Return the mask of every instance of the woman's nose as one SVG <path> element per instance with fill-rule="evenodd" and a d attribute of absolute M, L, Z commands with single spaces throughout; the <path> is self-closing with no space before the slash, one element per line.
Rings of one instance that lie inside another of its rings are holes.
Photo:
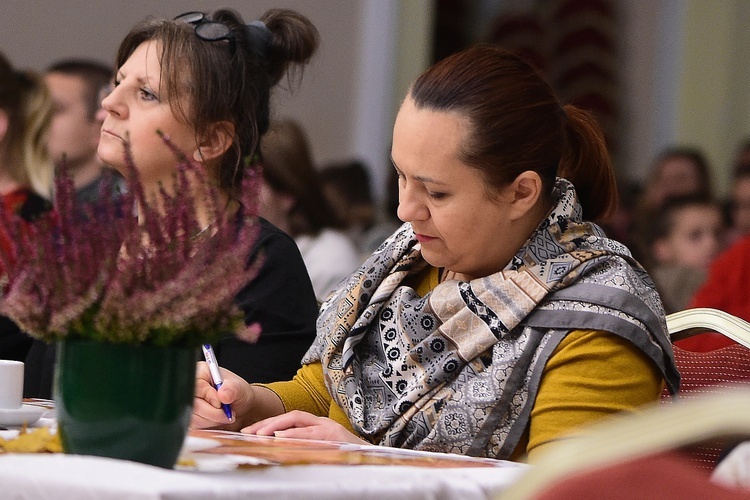
<path fill-rule="evenodd" d="M 397 217 L 404 222 L 409 222 L 428 219 L 429 217 L 429 209 L 407 188 L 399 188 L 399 204 L 397 210 Z"/>
<path fill-rule="evenodd" d="M 105 108 L 103 102 L 112 92 L 113 88 L 113 84 L 109 84 L 104 86 L 99 90 L 98 95 L 98 100 L 99 106 L 97 110 L 95 115 L 95 119 L 100 122 L 103 122 L 109 112 Z"/>
<path fill-rule="evenodd" d="M 126 113 L 127 109 L 119 95 L 118 88 L 119 87 L 109 86 L 100 91 L 101 103 L 101 107 L 96 115 L 97 119 L 104 120 L 108 114 L 114 115 L 122 118 Z"/>

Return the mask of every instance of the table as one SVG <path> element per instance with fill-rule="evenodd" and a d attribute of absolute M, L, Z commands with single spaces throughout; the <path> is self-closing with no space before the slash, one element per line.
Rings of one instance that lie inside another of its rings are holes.
<path fill-rule="evenodd" d="M 24 499 L 207 499 L 300 499 L 381 499 L 385 498 L 432 499 L 492 499 L 525 472 L 527 466 L 510 462 L 470 459 L 462 456 L 315 442 L 277 438 L 259 438 L 220 431 L 192 431 L 187 442 L 217 440 L 222 444 L 209 449 L 184 453 L 184 457 L 206 459 L 201 466 L 189 466 L 190 470 L 168 470 L 131 462 L 97 457 L 56 454 L 0 454 L 0 496 Z M 227 460 L 256 464 L 272 459 L 278 463 L 286 461 L 278 449 L 295 450 L 286 463 L 298 463 L 317 456 L 309 465 L 253 465 L 227 469 Z M 335 464 L 342 461 L 358 461 L 366 465 Z M 257 450 L 248 453 L 248 446 Z"/>

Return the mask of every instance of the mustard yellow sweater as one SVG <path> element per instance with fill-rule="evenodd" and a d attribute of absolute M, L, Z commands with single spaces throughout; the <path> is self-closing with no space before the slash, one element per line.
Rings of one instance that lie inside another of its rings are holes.
<path fill-rule="evenodd" d="M 579 427 L 620 411 L 631 411 L 644 404 L 658 400 L 663 386 L 661 374 L 645 354 L 628 341 L 606 331 L 578 330 L 568 334 L 556 348 L 545 367 L 527 431 L 515 451 L 512 459 L 533 461 L 548 443 Z M 313 363 L 302 367 L 291 381 L 273 383 L 266 385 L 280 397 L 286 410 L 298 409 L 320 416 L 327 416 L 354 432 L 345 413 L 333 400 L 325 387 L 321 363 Z M 422 296 L 437 285 L 437 272 L 435 270 L 424 275 L 415 288 Z"/>

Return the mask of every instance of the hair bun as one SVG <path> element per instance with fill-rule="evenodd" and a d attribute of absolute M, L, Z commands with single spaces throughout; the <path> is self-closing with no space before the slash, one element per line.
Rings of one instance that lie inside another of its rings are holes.
<path fill-rule="evenodd" d="M 263 21 L 256 20 L 246 25 L 247 32 L 252 48 L 260 58 L 267 60 L 273 40 L 273 35 L 266 25 Z"/>

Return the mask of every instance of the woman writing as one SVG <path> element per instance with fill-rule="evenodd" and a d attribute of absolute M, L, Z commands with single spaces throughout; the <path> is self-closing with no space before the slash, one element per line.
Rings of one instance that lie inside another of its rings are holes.
<path fill-rule="evenodd" d="M 220 426 L 257 434 L 339 440 L 510 459 L 533 458 L 549 443 L 569 431 L 610 414 L 657 400 L 664 381 L 675 391 L 678 380 L 661 304 L 650 279 L 624 246 L 607 238 L 591 220 L 603 219 L 616 205 L 614 177 L 600 129 L 586 112 L 569 105 L 562 107 L 547 84 L 521 59 L 496 47 L 475 46 L 439 62 L 414 82 L 398 114 L 393 131 L 392 159 L 399 177 L 399 217 L 406 223 L 323 304 L 317 324 L 317 337 L 294 380 L 253 387 L 228 373 L 219 392 L 212 388 L 206 367 L 200 366 L 192 424 L 197 427 Z M 232 403 L 236 416 L 229 422 L 220 409 L 220 402 Z"/>
<path fill-rule="evenodd" d="M 227 212 L 237 211 L 246 158 L 251 158 L 257 153 L 260 138 L 269 127 L 269 97 L 271 89 L 284 76 L 291 65 L 306 63 L 317 47 L 318 33 L 308 19 L 290 10 L 270 10 L 258 21 L 246 23 L 238 13 L 230 10 L 218 10 L 210 14 L 190 12 L 171 20 L 149 20 L 133 28 L 120 45 L 116 60 L 116 73 L 112 92 L 101 102 L 106 114 L 97 153 L 103 161 L 126 176 L 126 145 L 130 147 L 134 164 L 139 172 L 146 196 L 153 200 L 161 186 L 170 187 L 179 161 L 157 132 L 161 131 L 189 158 L 202 165 L 212 182 L 220 188 Z M 263 263 L 259 273 L 236 297 L 248 324 L 259 323 L 263 332 L 258 343 L 250 345 L 230 335 L 214 346 L 220 365 L 229 367 L 250 382 L 269 381 L 292 376 L 299 366 L 301 358 L 313 340 L 317 303 L 299 251 L 291 238 L 264 220 L 260 220 L 260 229 L 255 251 L 263 253 Z M 203 233 L 212 231 L 204 185 L 194 182 L 191 187 Z M 50 391 L 52 362 L 49 347 L 37 375 L 43 379 L 38 396 Z M 287 307 L 293 308 L 295 315 L 287 314 Z"/>

